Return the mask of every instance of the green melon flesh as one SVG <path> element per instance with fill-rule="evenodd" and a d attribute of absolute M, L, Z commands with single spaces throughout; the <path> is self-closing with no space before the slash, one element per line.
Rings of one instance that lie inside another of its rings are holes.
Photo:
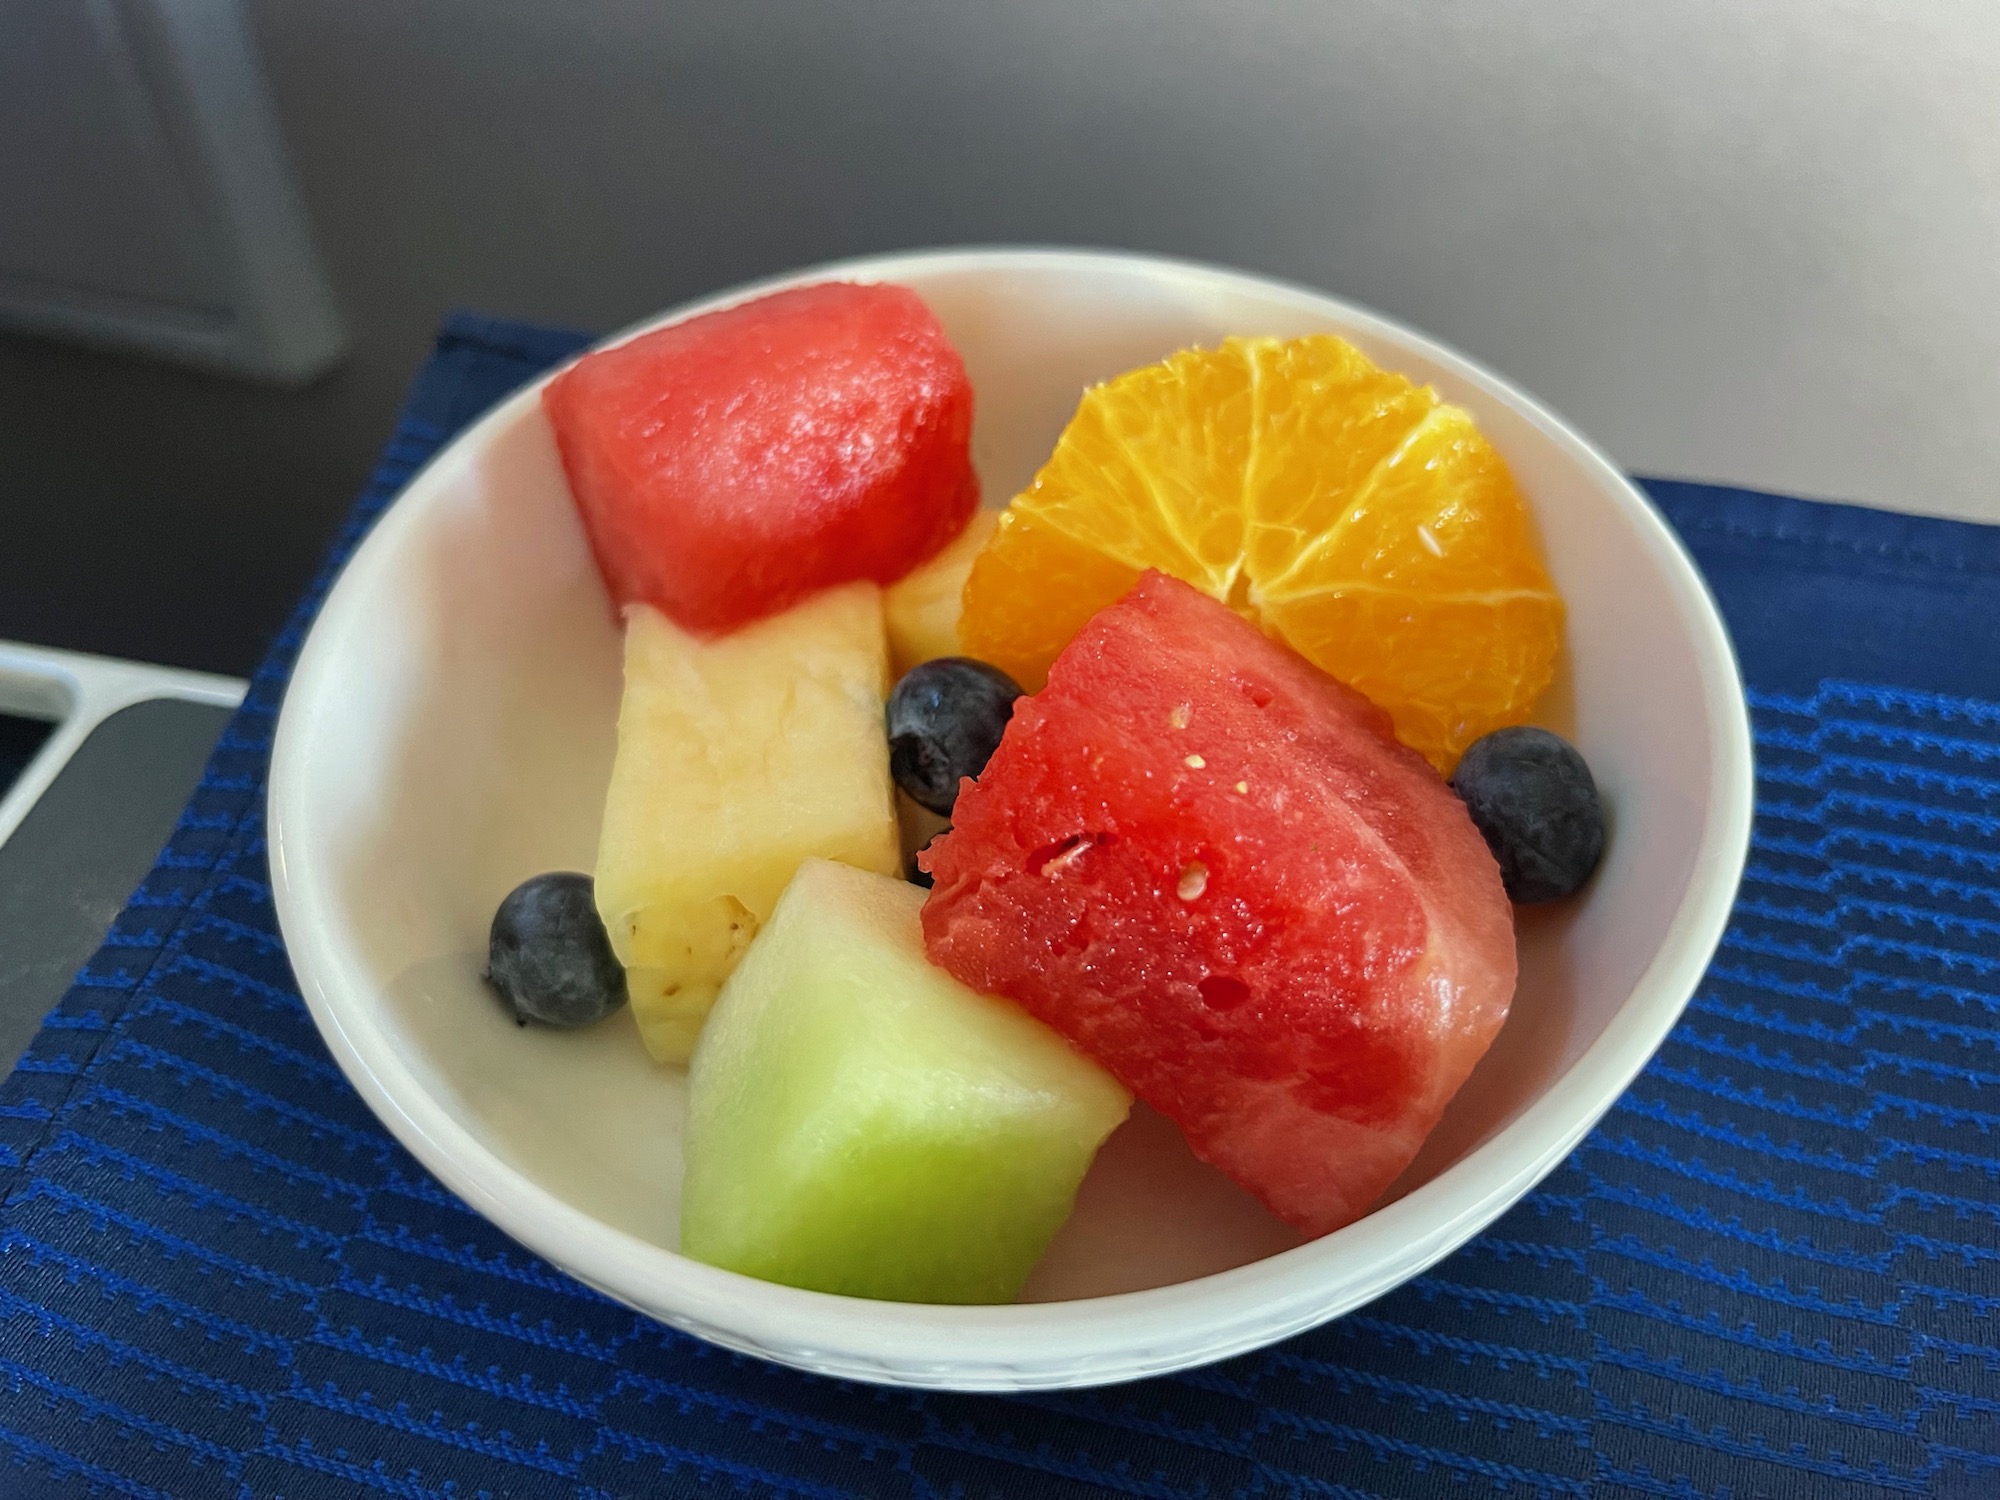
<path fill-rule="evenodd" d="M 722 990 L 691 1060 L 679 1244 L 693 1258 L 766 1280 L 832 1293 L 911 1302 L 974 1303 L 1011 1301 L 1072 1207 L 1077 1188 L 1099 1145 L 1126 1116 L 1131 1098 L 1114 1079 L 1012 1003 L 979 995 L 926 960 L 919 915 L 926 893 L 904 881 L 814 858 L 804 863 Z"/>

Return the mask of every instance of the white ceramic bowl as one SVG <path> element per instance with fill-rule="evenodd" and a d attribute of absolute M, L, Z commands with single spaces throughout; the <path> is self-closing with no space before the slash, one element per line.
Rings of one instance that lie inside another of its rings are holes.
<path fill-rule="evenodd" d="M 533 388 L 504 401 L 421 471 L 352 559 L 311 632 L 282 711 L 270 780 L 270 845 L 278 914 L 303 994 L 335 1058 L 381 1120 L 442 1181 L 520 1242 L 610 1296 L 708 1340 L 812 1371 L 914 1386 L 999 1390 L 1104 1383 L 1191 1366 L 1269 1343 L 1354 1308 L 1431 1265 L 1500 1214 L 1568 1153 L 1643 1066 L 1681 1012 L 1721 935 L 1748 844 L 1753 769 L 1742 690 L 1725 634 L 1702 582 L 1656 512 L 1589 443 L 1500 377 L 1381 317 L 1310 291 L 1224 270 L 1130 255 L 1006 249 L 912 253 L 817 267 L 678 310 L 664 322 L 786 284 L 839 277 L 902 282 L 923 294 L 963 353 L 976 389 L 975 457 L 989 497 L 1003 503 L 1039 466 L 1085 384 L 1223 335 L 1334 332 L 1472 410 L 1532 499 L 1553 573 L 1569 604 L 1568 660 L 1543 719 L 1578 742 L 1605 792 L 1613 825 L 1605 864 L 1583 900 L 1521 917 L 1521 982 L 1511 1020 L 1413 1167 L 1372 1215 L 1303 1246 L 1143 1111 L 1108 1144 L 1022 1305 L 966 1308 L 879 1303 L 775 1287 L 675 1254 L 683 1077 L 649 1063 L 627 1016 L 578 1034 L 515 1027 L 478 977 L 491 911 L 515 882 L 545 868 L 589 868 L 613 746 L 621 653 Z"/>

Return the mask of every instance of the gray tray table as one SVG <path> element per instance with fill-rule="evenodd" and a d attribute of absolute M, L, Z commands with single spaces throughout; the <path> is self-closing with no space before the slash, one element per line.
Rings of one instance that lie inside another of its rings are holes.
<path fill-rule="evenodd" d="M 149 869 L 197 782 L 205 759 L 247 686 L 236 679 L 0 641 L 0 1077 L 6 1074 Z"/>

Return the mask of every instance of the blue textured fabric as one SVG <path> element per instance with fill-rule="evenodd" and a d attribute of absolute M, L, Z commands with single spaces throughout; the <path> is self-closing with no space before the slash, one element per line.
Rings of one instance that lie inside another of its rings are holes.
<path fill-rule="evenodd" d="M 1686 484 L 1651 486 L 1712 579 L 1742 651 L 1761 757 L 1760 808 L 1749 875 L 1724 947 L 1680 1028 L 1600 1129 L 1527 1200 L 1451 1260 L 1358 1313 L 1272 1350 L 1171 1379 L 1027 1399 L 916 1394 L 822 1381 L 714 1350 L 623 1310 L 540 1263 L 442 1191 L 378 1126 L 329 1061 L 296 994 L 271 913 L 261 821 L 265 756 L 287 672 L 333 569 L 419 462 L 479 409 L 576 345 L 576 337 L 459 317 L 449 323 L 331 563 L 262 669 L 158 865 L 0 1093 L 0 1496 L 226 1497 L 995 1496 L 1514 1496 L 2000 1496 L 2000 532 Z"/>

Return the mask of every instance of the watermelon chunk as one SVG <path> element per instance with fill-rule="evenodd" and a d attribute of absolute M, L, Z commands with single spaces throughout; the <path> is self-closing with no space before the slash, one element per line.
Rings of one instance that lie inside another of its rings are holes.
<path fill-rule="evenodd" d="M 1208 597 L 1155 571 L 1090 622 L 1055 662 L 1045 691 L 1020 703 L 988 768 L 959 795 L 952 828 L 923 858 L 936 883 L 922 915 L 929 956 L 973 989 L 1017 1000 L 1181 1128 L 1192 1146 L 1303 1233 L 1321 1235 L 1364 1214 L 1406 1165 L 1501 1027 L 1517 974 L 1511 913 L 1494 860 L 1459 801 L 1426 761 L 1394 740 L 1386 715 Z"/>
<path fill-rule="evenodd" d="M 542 394 L 575 501 L 614 604 L 651 603 L 688 630 L 713 634 L 782 610 L 821 588 L 858 579 L 890 584 L 957 536 L 979 501 L 969 453 L 973 393 L 962 361 L 922 299 L 902 286 L 830 283 L 782 291 L 658 330 L 585 357 L 551 381 Z"/>

